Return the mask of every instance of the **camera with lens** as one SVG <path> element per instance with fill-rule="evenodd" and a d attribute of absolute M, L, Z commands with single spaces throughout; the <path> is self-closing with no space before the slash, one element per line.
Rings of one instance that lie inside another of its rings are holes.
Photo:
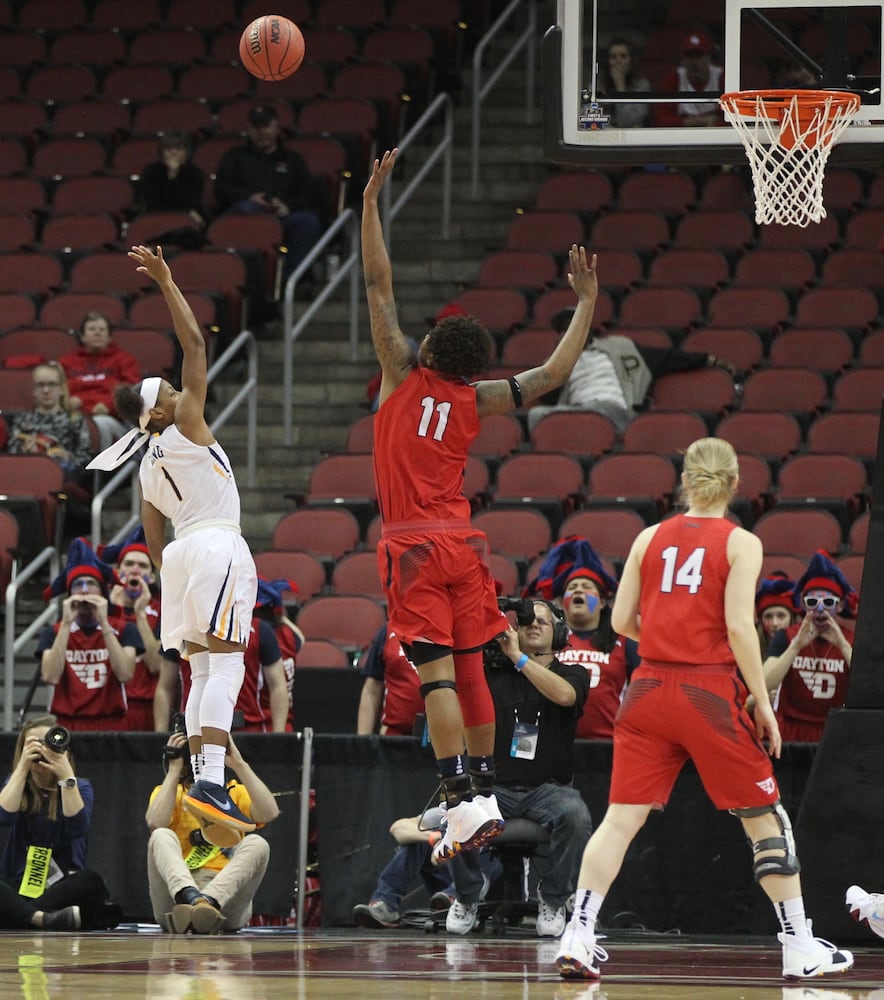
<path fill-rule="evenodd" d="M 179 746 L 175 746 L 165 745 L 163 749 L 163 759 L 167 761 L 179 758 L 184 758 L 189 756 L 189 748 L 186 742 Z M 184 713 L 176 712 L 172 716 L 172 725 L 170 731 L 170 736 L 178 733 L 186 735 L 186 725 Z"/>
<path fill-rule="evenodd" d="M 535 619 L 534 602 L 531 598 L 498 598 L 498 606 L 503 613 L 514 612 L 517 620 L 517 627 L 525 627 L 531 624 Z M 483 647 L 483 663 L 489 667 L 511 667 L 512 663 L 503 651 L 496 639 L 493 639 Z"/>
<path fill-rule="evenodd" d="M 64 726 L 57 725 L 48 729 L 42 741 L 45 746 L 58 753 L 62 753 L 68 750 L 71 740 L 71 734 Z"/>

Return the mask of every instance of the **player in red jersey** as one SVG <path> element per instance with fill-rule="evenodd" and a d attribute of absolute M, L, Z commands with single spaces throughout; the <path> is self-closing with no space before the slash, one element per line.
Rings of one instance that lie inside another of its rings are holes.
<path fill-rule="evenodd" d="M 396 161 L 396 149 L 375 161 L 363 194 L 362 255 L 373 342 L 382 371 L 374 444 L 375 479 L 383 527 L 378 553 L 380 577 L 384 583 L 391 629 L 398 634 L 419 672 L 432 743 L 448 809 L 446 833 L 433 852 L 437 862 L 485 842 L 502 830 L 503 821 L 491 790 L 494 784 L 494 707 L 483 674 L 482 646 L 508 627 L 497 606 L 495 584 L 486 562 L 487 538 L 470 525 L 470 504 L 463 492 L 463 472 L 469 448 L 484 415 L 509 412 L 565 383 L 586 342 L 598 289 L 594 256 L 588 263 L 585 249 L 574 245 L 570 251 L 570 283 L 578 298 L 575 314 L 551 357 L 542 365 L 507 380 L 467 381 L 481 375 L 490 365 L 494 341 L 473 317 L 452 316 L 435 325 L 420 344 L 417 363 L 399 325 L 392 285 L 392 271 L 381 224 L 377 198 Z"/>
<path fill-rule="evenodd" d="M 725 516 L 738 484 L 738 462 L 732 446 L 719 438 L 696 440 L 685 452 L 682 486 L 688 511 L 639 533 L 626 562 L 611 617 L 616 632 L 639 641 L 640 661 L 615 724 L 613 767 L 608 811 L 584 851 L 573 913 L 561 940 L 556 965 L 563 978 L 596 979 L 607 954 L 597 943 L 596 923 L 605 895 L 619 870 L 629 846 L 653 808 L 664 807 L 683 763 L 691 759 L 714 805 L 739 817 L 753 849 L 755 878 L 773 904 L 780 923 L 784 978 L 801 978 L 845 971 L 853 965 L 853 955 L 813 936 L 805 912 L 794 840 L 768 756 L 780 756 L 781 739 L 764 680 L 754 618 L 755 585 L 763 560 L 760 540 Z M 755 700 L 754 723 L 745 708 L 737 667 Z M 768 738 L 768 754 L 760 740 Z"/>
<path fill-rule="evenodd" d="M 357 722 L 357 735 L 368 735 L 378 732 L 382 735 L 412 736 L 415 732 L 415 723 L 418 715 L 423 715 L 424 703 L 420 693 L 420 680 L 416 669 L 406 655 L 398 636 L 385 624 L 379 630 L 359 666 L 365 677 L 359 703 Z"/>

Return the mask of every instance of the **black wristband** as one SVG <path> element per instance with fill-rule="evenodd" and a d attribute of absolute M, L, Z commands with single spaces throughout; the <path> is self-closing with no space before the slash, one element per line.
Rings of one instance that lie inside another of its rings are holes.
<path fill-rule="evenodd" d="M 510 376 L 507 381 L 508 381 L 516 408 L 521 408 L 523 405 L 523 398 L 521 389 L 515 377 L 516 376 Z"/>

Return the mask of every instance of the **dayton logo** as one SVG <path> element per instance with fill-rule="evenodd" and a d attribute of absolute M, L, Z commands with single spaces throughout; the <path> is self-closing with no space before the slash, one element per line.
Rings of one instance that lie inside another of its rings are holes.
<path fill-rule="evenodd" d="M 771 777 L 755 783 L 764 794 L 770 795 L 775 792 L 776 787 L 774 779 Z"/>

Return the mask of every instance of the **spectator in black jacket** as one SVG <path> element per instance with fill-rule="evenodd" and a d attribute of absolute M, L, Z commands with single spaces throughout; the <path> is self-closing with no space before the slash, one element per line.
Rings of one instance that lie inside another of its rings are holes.
<path fill-rule="evenodd" d="M 188 212 L 201 228 L 205 223 L 203 205 L 205 174 L 191 159 L 192 145 L 188 134 L 178 131 L 170 131 L 160 137 L 158 145 L 158 159 L 145 166 L 142 172 L 138 186 L 140 209 L 145 212 L 176 211 Z"/>
<path fill-rule="evenodd" d="M 303 159 L 294 151 L 281 144 L 281 128 L 277 112 L 271 105 L 257 104 L 250 110 L 247 142 L 228 151 L 222 158 L 216 175 L 215 190 L 219 211 L 246 214 L 275 213 L 281 220 L 287 252 L 283 274 L 284 280 L 307 255 L 321 233 L 322 223 L 313 198 L 313 183 Z"/>

